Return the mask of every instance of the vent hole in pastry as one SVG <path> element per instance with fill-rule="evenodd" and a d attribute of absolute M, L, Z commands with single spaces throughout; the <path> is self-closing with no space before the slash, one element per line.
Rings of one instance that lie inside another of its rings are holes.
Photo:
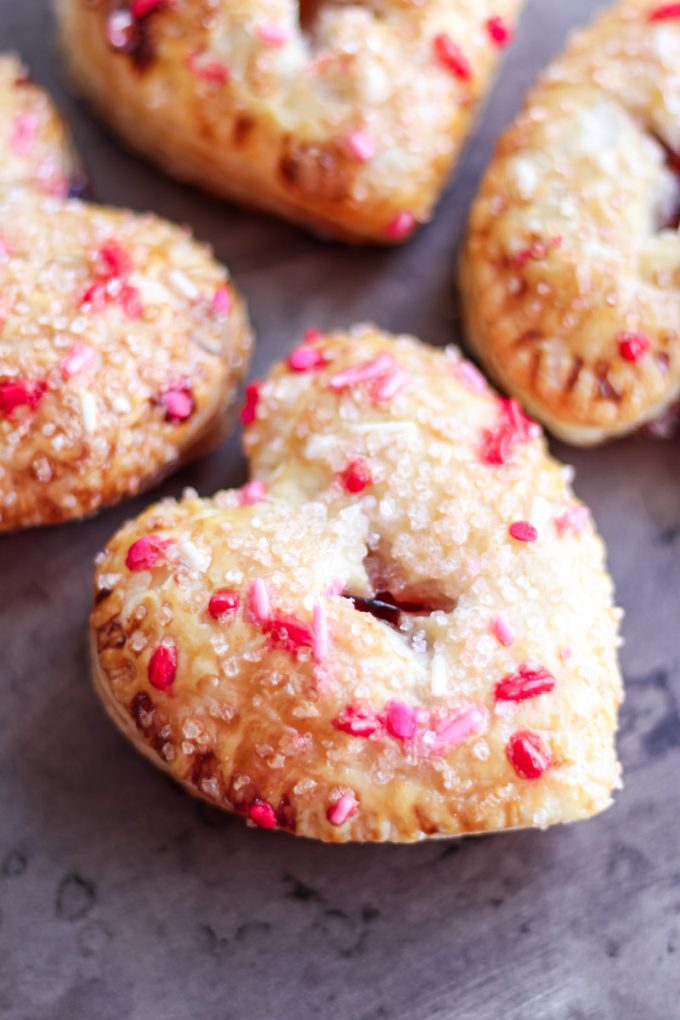
<path fill-rule="evenodd" d="M 680 155 L 672 150 L 658 135 L 653 135 L 655 140 L 663 151 L 667 175 L 668 187 L 663 188 L 656 207 L 656 228 L 658 232 L 668 230 L 677 230 L 680 226 Z"/>
<path fill-rule="evenodd" d="M 455 609 L 456 600 L 447 596 L 440 591 L 435 582 L 423 582 L 411 583 L 401 576 L 398 565 L 386 555 L 371 551 L 363 560 L 371 589 L 371 594 L 358 596 L 347 590 L 342 594 L 352 602 L 356 611 L 368 613 L 396 628 L 400 626 L 403 617 L 422 617 L 429 616 L 438 611 L 449 613 Z"/>
<path fill-rule="evenodd" d="M 321 9 L 328 0 L 299 0 L 299 22 L 301 30 L 308 34 L 312 32 L 319 15 Z"/>

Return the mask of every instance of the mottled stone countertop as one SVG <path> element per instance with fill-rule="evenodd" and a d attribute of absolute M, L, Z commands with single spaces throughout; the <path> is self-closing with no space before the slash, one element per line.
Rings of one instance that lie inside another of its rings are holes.
<path fill-rule="evenodd" d="M 116 527 L 150 500 L 147 496 L 81 524 L 0 539 L 0 1016 L 9 1020 L 304 1020 L 315 1017 L 351 1020 L 669 1020 L 680 1015 L 680 583 L 680 444 L 637 438 L 594 451 L 556 450 L 577 468 L 577 490 L 591 505 L 610 548 L 610 563 L 626 613 L 623 663 L 628 687 L 619 745 L 627 784 L 612 810 L 598 819 L 567 828 L 412 846 L 326 846 L 260 831 L 191 800 L 132 750 L 108 722 L 89 685 L 85 631 L 93 557 Z M 249 300 L 259 341 L 251 372 L 258 375 L 309 326 L 328 327 L 369 318 L 442 345 L 458 331 L 452 282 L 461 226 L 495 138 L 541 65 L 559 48 L 567 28 L 598 6 L 587 0 L 534 0 L 528 4 L 518 40 L 433 224 L 401 251 L 353 250 L 316 240 L 284 224 L 234 209 L 173 183 L 119 147 L 68 92 L 43 0 L 0 0 L 1 46 L 16 48 L 64 108 L 101 200 L 156 211 L 192 225 L 228 265 Z M 187 483 L 204 493 L 245 480 L 238 435 L 218 452 L 167 481 L 160 492 L 177 495 Z"/>

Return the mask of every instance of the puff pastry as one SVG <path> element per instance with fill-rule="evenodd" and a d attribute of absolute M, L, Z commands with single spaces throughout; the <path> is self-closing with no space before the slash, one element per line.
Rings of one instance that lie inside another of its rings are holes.
<path fill-rule="evenodd" d="M 464 140 L 475 106 L 487 91 L 501 52 L 511 36 L 521 0 L 359 0 L 351 4 L 330 0 L 241 0 L 129 0 L 57 0 L 66 57 L 77 86 L 122 138 L 173 174 L 231 199 L 268 210 L 330 235 L 356 241 L 397 242 L 407 238 L 419 223 L 428 219 Z"/>
<path fill-rule="evenodd" d="M 680 242 L 677 231 L 680 196 L 677 171 L 680 136 L 677 113 L 680 102 L 680 6 L 640 0 L 623 0 L 575 35 L 564 53 L 544 74 L 528 98 L 521 114 L 500 142 L 473 209 L 461 270 L 463 303 L 469 336 L 489 372 L 557 435 L 575 444 L 596 443 L 655 422 L 657 432 L 671 430 L 680 387 Z"/>
<path fill-rule="evenodd" d="M 244 307 L 222 267 L 186 231 L 156 218 L 87 204 L 66 195 L 81 179 L 62 124 L 46 96 L 30 83 L 16 58 L 0 56 L 0 135 L 4 136 L 0 184 L 0 531 L 79 518 L 135 492 L 186 458 L 218 439 L 224 429 L 226 408 L 234 386 L 244 369 L 250 338 Z"/>
<path fill-rule="evenodd" d="M 367 325 L 346 333 L 311 336 L 263 381 L 250 385 L 242 414 L 254 477 L 242 490 L 159 503 L 118 532 L 98 559 L 91 630 L 95 682 L 109 714 L 136 747 L 193 793 L 258 824 L 328 841 L 406 841 L 579 820 L 605 809 L 621 780 L 614 741 L 621 687 L 616 655 L 618 622 L 602 546 L 585 507 L 573 497 L 567 470 L 549 457 L 539 429 L 514 403 L 497 397 L 458 351 L 438 352 L 407 337 L 392 338 Z"/>

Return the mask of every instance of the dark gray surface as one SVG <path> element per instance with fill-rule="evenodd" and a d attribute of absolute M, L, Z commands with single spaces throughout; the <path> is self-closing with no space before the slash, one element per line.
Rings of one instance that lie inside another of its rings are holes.
<path fill-rule="evenodd" d="M 197 805 L 134 753 L 107 721 L 89 686 L 85 642 L 92 558 L 115 528 L 152 497 L 104 513 L 92 522 L 0 539 L 0 1016 L 9 1020 L 211 1020 L 328 1017 L 384 1020 L 670 1020 L 680 1014 L 680 822 L 679 817 L 680 699 L 680 444 L 636 439 L 591 452 L 556 451 L 577 466 L 577 491 L 590 502 L 610 547 L 610 562 L 626 614 L 623 659 L 628 689 L 620 745 L 627 787 L 611 811 L 599 819 L 569 828 L 411 847 L 330 847 L 246 829 L 242 822 Z M 228 264 L 248 298 L 259 337 L 252 373 L 262 372 L 307 327 L 346 324 L 368 317 L 443 344 L 456 332 L 451 282 L 462 222 L 497 131 L 512 114 L 536 70 L 559 47 L 568 23 L 581 21 L 595 5 L 584 0 L 537 0 L 528 5 L 519 40 L 434 224 L 402 251 L 350 250 L 316 241 L 290 227 L 230 208 L 172 183 L 116 146 L 66 90 L 42 0 L 0 0 L 1 45 L 18 49 L 68 114 L 101 200 L 155 210 L 191 224 Z M 205 493 L 244 479 L 237 435 L 219 453 L 176 476 L 155 493 L 176 494 L 188 483 Z"/>

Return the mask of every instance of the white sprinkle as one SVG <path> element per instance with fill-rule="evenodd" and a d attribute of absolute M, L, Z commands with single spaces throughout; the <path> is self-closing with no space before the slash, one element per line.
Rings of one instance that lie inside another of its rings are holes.
<path fill-rule="evenodd" d="M 447 667 L 445 657 L 440 654 L 435 654 L 432 658 L 431 663 L 430 684 L 432 694 L 437 697 L 444 695 L 447 688 Z"/>
<path fill-rule="evenodd" d="M 79 395 L 81 405 L 84 430 L 91 435 L 96 430 L 97 424 L 97 406 L 96 399 L 90 391 L 86 390 L 80 390 Z"/>
<path fill-rule="evenodd" d="M 178 269 L 174 269 L 169 272 L 168 277 L 174 289 L 190 300 L 196 299 L 200 293 L 199 288 L 187 277 L 185 273 Z"/>

